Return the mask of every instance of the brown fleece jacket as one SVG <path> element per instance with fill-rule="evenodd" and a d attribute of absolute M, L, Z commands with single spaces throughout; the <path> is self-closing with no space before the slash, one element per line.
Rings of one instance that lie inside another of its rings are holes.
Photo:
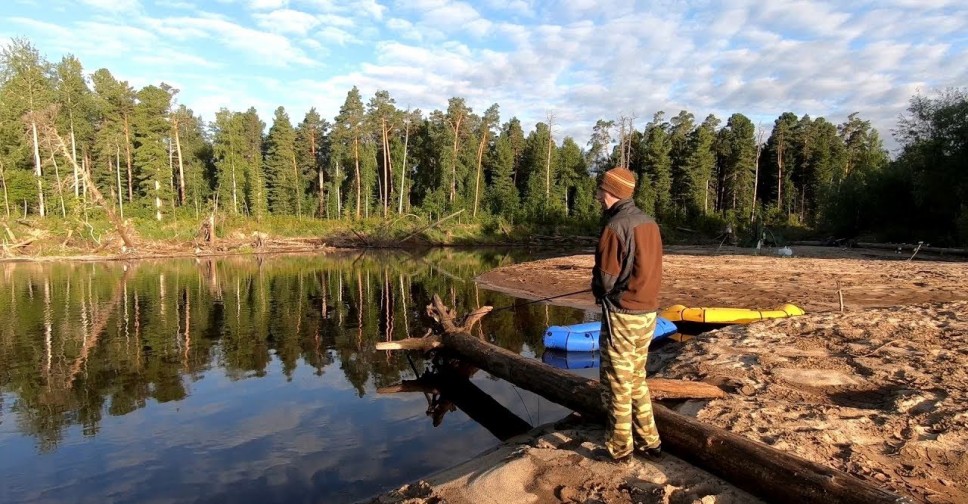
<path fill-rule="evenodd" d="M 607 221 L 601 233 L 596 252 L 591 287 L 597 302 L 606 302 L 611 310 L 623 313 L 646 313 L 658 311 L 658 292 L 661 286 L 662 268 L 662 242 L 658 226 L 652 218 L 637 208 L 631 199 L 623 199 L 614 204 L 605 214 Z"/>

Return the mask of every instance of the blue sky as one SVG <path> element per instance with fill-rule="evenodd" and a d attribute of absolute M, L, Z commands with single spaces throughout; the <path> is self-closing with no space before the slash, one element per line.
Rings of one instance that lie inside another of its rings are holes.
<path fill-rule="evenodd" d="M 136 87 L 166 82 L 181 90 L 176 99 L 210 121 L 221 106 L 240 111 L 254 105 L 266 123 L 280 104 L 297 123 L 311 106 L 332 120 L 353 84 L 359 87 L 366 101 L 378 90 L 388 90 L 400 108 L 445 109 L 449 97 L 460 96 L 479 114 L 494 102 L 500 105 L 502 122 L 517 115 L 527 128 L 553 115 L 555 137 L 571 136 L 584 146 L 597 120 L 630 116 L 640 129 L 661 109 L 669 118 L 685 108 L 700 121 L 711 112 L 723 120 L 740 111 L 768 130 L 777 116 L 786 110 L 841 123 L 852 111 L 873 122 L 890 148 L 896 147 L 890 133 L 914 93 L 968 85 L 968 2 L 943 0 L 894 0 L 841 2 L 716 0 L 639 2 L 627 0 L 480 0 L 476 2 L 441 0 L 59 0 L 4 0 L 0 6 L 0 38 L 27 37 L 52 62 L 71 52 L 80 59 L 89 74 L 104 66 Z"/>

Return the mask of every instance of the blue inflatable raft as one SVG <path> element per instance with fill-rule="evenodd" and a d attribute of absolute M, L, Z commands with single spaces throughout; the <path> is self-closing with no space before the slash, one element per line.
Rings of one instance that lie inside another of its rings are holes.
<path fill-rule="evenodd" d="M 543 338 L 545 348 L 569 351 L 592 352 L 599 350 L 598 340 L 601 328 L 601 321 L 596 321 L 565 326 L 552 326 L 548 328 Z M 653 341 L 663 339 L 677 332 L 676 326 L 670 321 L 662 317 L 657 317 L 656 329 L 653 335 Z"/>
<path fill-rule="evenodd" d="M 599 367 L 600 356 L 600 352 L 579 352 L 575 351 L 571 352 L 553 349 L 546 349 L 542 356 L 542 362 L 560 369 L 582 369 L 595 368 Z"/>

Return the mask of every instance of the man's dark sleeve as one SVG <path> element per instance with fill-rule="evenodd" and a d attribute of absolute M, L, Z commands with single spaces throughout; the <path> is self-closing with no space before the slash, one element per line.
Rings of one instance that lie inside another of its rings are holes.
<path fill-rule="evenodd" d="M 607 226 L 601 236 L 597 248 L 595 257 L 596 261 L 593 269 L 591 289 L 596 300 L 600 300 L 610 293 L 614 287 L 618 276 L 621 271 L 621 245 L 619 237 Z"/>

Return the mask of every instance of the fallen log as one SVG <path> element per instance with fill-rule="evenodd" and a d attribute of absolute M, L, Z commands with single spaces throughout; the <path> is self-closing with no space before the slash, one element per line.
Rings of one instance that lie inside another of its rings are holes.
<path fill-rule="evenodd" d="M 968 256 L 968 249 L 958 248 L 932 247 L 934 246 L 920 244 L 894 243 L 857 242 L 855 247 L 882 250 L 888 250 L 898 252 L 912 252 L 918 250 L 925 252 L 943 255 Z"/>
<path fill-rule="evenodd" d="M 653 378 L 648 378 L 647 381 L 650 388 L 651 397 L 656 399 L 671 400 L 694 399 L 712 399 L 726 397 L 726 393 L 721 389 L 711 384 L 693 381 Z M 386 342 L 377 342 L 375 346 L 376 350 L 413 350 L 426 351 L 438 349 L 444 347 L 441 336 L 429 334 L 427 336 Z"/>
<path fill-rule="evenodd" d="M 534 427 L 506 408 L 499 402 L 475 385 L 466 377 L 458 376 L 454 373 L 441 373 L 443 374 L 423 376 L 416 380 L 405 380 L 399 385 L 377 388 L 377 394 L 390 394 L 404 392 L 420 392 L 434 396 L 429 400 L 427 415 L 431 416 L 435 427 L 439 426 L 447 412 L 452 411 L 452 407 L 459 409 L 469 417 L 494 435 L 498 440 L 504 441 L 527 432 Z"/>
<path fill-rule="evenodd" d="M 663 440 L 663 447 L 669 452 L 694 463 L 752 493 L 771 501 L 815 503 L 886 503 L 907 502 L 903 498 L 846 473 L 751 440 L 742 436 L 677 413 L 656 403 L 653 412 Z M 600 386 L 598 382 L 564 372 L 481 340 L 468 333 L 469 325 L 457 323 L 453 314 L 435 294 L 428 312 L 445 328 L 440 340 L 444 347 L 480 369 L 590 417 L 604 418 L 605 412 L 600 397 Z"/>

